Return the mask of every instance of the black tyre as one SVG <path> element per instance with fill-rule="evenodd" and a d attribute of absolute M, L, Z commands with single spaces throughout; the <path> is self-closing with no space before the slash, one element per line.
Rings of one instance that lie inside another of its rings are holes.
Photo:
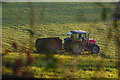
<path fill-rule="evenodd" d="M 100 49 L 98 45 L 95 45 L 91 47 L 91 52 L 95 54 L 99 53 Z"/>
<path fill-rule="evenodd" d="M 64 45 L 64 50 L 69 52 L 70 50 L 70 45 L 72 41 L 71 38 L 66 38 L 64 39 L 64 43 L 63 47 Z"/>
<path fill-rule="evenodd" d="M 70 50 L 70 45 L 68 44 L 64 44 L 64 50 L 69 52 Z"/>
<path fill-rule="evenodd" d="M 82 51 L 82 44 L 78 42 L 79 43 L 72 43 L 70 47 L 70 51 L 73 53 L 81 53 Z"/>

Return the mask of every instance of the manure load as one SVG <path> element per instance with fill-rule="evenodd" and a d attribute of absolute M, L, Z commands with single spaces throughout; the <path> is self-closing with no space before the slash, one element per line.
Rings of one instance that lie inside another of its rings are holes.
<path fill-rule="evenodd" d="M 62 49 L 62 40 L 58 38 L 60 37 L 52 37 L 50 38 L 41 38 L 37 39 L 35 45 L 36 49 L 39 53 L 42 52 L 52 52 L 56 53 L 58 51 Z"/>

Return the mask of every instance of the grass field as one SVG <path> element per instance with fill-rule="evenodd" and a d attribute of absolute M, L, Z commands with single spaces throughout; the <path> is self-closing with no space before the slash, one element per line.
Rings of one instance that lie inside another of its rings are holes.
<path fill-rule="evenodd" d="M 56 78 L 60 77 L 60 78 L 64 77 L 68 77 L 69 76 L 73 78 L 89 78 L 93 77 L 100 78 L 116 78 L 118 77 L 117 74 L 118 71 L 116 65 L 116 60 L 112 59 L 106 59 L 102 58 L 98 55 L 88 55 L 90 56 L 86 55 L 54 55 L 55 58 L 58 59 L 57 64 L 57 69 L 54 68 L 50 69 L 47 70 L 46 67 L 48 67 L 48 64 L 45 58 L 45 55 L 43 54 L 32 54 L 33 57 L 35 61 L 29 66 L 27 67 L 22 67 L 21 71 L 24 72 L 27 70 L 28 71 L 30 71 L 26 75 L 30 74 L 30 75 L 35 77 L 38 78 Z M 19 57 L 20 56 L 16 53 L 10 53 L 4 57 L 3 58 L 3 65 L 8 62 L 7 61 L 9 58 L 9 63 L 13 63 L 14 65 L 15 60 L 19 59 L 18 58 L 22 58 L 22 59 L 25 65 L 26 60 L 25 56 L 27 55 L 23 54 L 21 55 L 23 56 Z M 4 73 L 2 74 L 9 74 L 9 75 L 13 74 L 13 71 L 11 71 L 11 68 L 7 68 L 3 66 L 3 71 Z"/>
<path fill-rule="evenodd" d="M 9 75 L 14 74 L 11 68 L 6 67 L 6 63 L 10 63 L 14 64 L 17 59 L 22 59 L 23 65 L 22 69 L 21 67 L 22 76 L 26 76 L 38 78 L 60 78 L 64 77 L 85 78 L 94 78 L 92 77 L 101 78 L 118 78 L 117 61 L 116 45 L 115 38 L 116 35 L 114 30 L 112 30 L 112 34 L 111 38 L 108 38 L 109 32 L 109 28 L 112 27 L 112 16 L 115 10 L 115 5 L 112 3 L 75 3 L 71 2 L 63 3 L 38 3 L 40 2 L 33 3 L 34 23 L 33 30 L 31 30 L 35 33 L 33 38 L 32 39 L 33 44 L 31 52 L 36 50 L 34 45 L 35 41 L 38 38 L 55 37 L 60 37 L 60 39 L 64 40 L 64 38 L 69 37 L 69 35 L 65 34 L 71 30 L 84 30 L 88 32 L 91 32 L 90 37 L 96 39 L 98 44 L 99 45 L 101 50 L 98 54 L 88 54 L 84 53 L 77 55 L 70 55 L 72 54 L 65 52 L 60 53 L 62 54 L 55 54 L 53 59 L 51 63 L 50 61 L 52 60 L 46 60 L 45 56 L 47 55 L 43 54 L 38 54 L 32 53 L 31 55 L 33 59 L 33 63 L 26 67 L 25 65 L 27 61 L 26 54 L 20 54 L 22 50 L 25 50 L 30 47 L 29 44 L 30 35 L 29 31 L 30 27 L 29 13 L 30 13 L 29 3 L 23 2 L 18 3 L 12 2 L 14 3 L 9 3 L 7 2 L 2 5 L 3 10 L 2 13 L 2 21 L 3 19 L 2 28 L 2 44 L 3 50 L 2 48 L 3 55 L 7 49 L 8 50 L 10 51 L 8 55 L 3 56 L 3 67 L 2 65 L 3 73 L 1 74 L 7 74 Z M 103 9 L 107 10 L 105 12 L 107 16 L 105 21 L 102 20 L 102 14 L 104 14 Z M 12 45 L 10 44 L 14 42 L 17 44 L 18 48 L 17 50 L 13 49 Z M 49 69 L 49 66 L 53 66 L 53 69 Z M 23 74 L 27 71 L 26 75 Z"/>

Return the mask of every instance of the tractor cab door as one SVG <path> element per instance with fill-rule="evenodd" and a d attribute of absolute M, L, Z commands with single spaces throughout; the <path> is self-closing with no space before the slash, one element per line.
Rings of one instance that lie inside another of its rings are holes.
<path fill-rule="evenodd" d="M 75 33 L 71 34 L 71 39 L 74 40 L 78 40 L 79 38 L 79 34 Z"/>

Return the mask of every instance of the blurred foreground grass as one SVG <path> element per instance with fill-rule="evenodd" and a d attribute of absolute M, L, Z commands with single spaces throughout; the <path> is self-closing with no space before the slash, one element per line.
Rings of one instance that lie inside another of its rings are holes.
<path fill-rule="evenodd" d="M 93 78 L 91 77 L 100 78 L 118 78 L 118 70 L 116 64 L 117 60 L 113 59 L 105 59 L 99 56 L 97 55 L 99 54 L 87 55 L 67 55 L 65 52 L 64 55 L 56 54 L 53 56 L 58 59 L 57 66 L 57 68 L 48 69 L 44 68 L 47 67 L 47 63 L 48 63 L 45 57 L 45 54 L 31 54 L 33 59 L 34 59 L 33 63 L 29 66 L 25 67 L 25 66 L 22 67 L 20 71 L 23 77 L 24 76 L 28 77 L 43 78 L 63 78 L 67 77 L 74 78 Z M 18 53 L 9 53 L 8 55 L 4 56 L 3 57 L 3 64 L 2 66 L 3 74 L 10 75 L 14 75 L 12 69 L 13 68 L 8 68 L 4 65 L 9 61 L 10 64 L 14 64 L 17 59 L 22 59 L 23 63 L 23 66 L 26 62 L 26 56 L 28 56 L 24 53 L 21 54 L 21 55 Z M 26 72 L 28 73 L 25 73 Z"/>

